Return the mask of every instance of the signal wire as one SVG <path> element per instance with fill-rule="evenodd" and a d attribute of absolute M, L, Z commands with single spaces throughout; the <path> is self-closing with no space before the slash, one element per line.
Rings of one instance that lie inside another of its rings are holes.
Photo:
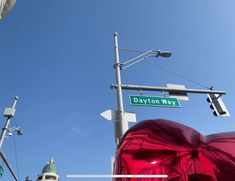
<path fill-rule="evenodd" d="M 211 86 L 209 87 L 202 84 L 198 82 L 188 78 L 187 77 L 175 72 L 170 70 L 166 68 L 156 64 L 152 62 L 150 62 L 151 64 L 155 66 L 159 69 L 163 71 L 178 77 L 185 80 L 190 82 L 201 87 L 211 90 L 213 90 L 213 86 Z M 120 48 L 118 49 L 124 53 L 133 52 L 141 52 L 143 53 L 147 51 L 142 50 L 137 50 L 126 48 Z M 144 61 L 145 63 L 147 62 L 145 61 Z"/>
<path fill-rule="evenodd" d="M 213 87 L 212 85 L 211 87 L 205 86 L 205 85 L 191 79 L 187 78 L 187 77 L 175 72 L 170 70 L 166 68 L 156 64 L 152 62 L 150 62 L 150 63 L 159 69 L 163 71 L 178 77 L 182 79 L 186 80 L 194 84 L 204 88 L 209 89 L 211 90 Z"/>

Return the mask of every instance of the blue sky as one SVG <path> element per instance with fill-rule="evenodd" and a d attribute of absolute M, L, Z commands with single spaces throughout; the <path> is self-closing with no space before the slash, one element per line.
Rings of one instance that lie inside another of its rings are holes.
<path fill-rule="evenodd" d="M 222 98 L 231 114 L 230 118 L 222 118 L 214 117 L 206 100 L 206 95 L 189 94 L 190 102 L 181 101 L 182 108 L 177 109 L 150 107 L 134 107 L 129 105 L 128 95 L 139 93 L 135 91 L 123 91 L 125 111 L 136 111 L 138 121 L 151 118 L 162 118 L 174 120 L 192 127 L 204 134 L 208 134 L 235 130 L 234 115 L 235 86 L 233 82 L 234 67 L 235 27 L 235 2 L 231 0 L 226 0 L 222 2 L 218 0 L 179 1 L 161 0 L 121 0 L 117 1 L 103 0 L 97 1 L 93 0 L 18 0 L 14 8 L 6 18 L 0 22 L 0 110 L 4 110 L 5 106 L 11 106 L 14 96 L 18 95 L 20 99 L 17 104 L 17 110 L 15 118 L 24 131 L 24 135 L 15 137 L 20 179 L 24 180 L 27 175 L 34 180 L 48 160 L 53 157 L 56 163 L 61 180 L 68 181 L 67 174 L 107 174 L 111 173 L 110 158 L 114 155 L 115 149 L 113 123 L 105 120 L 99 114 L 107 109 L 116 109 L 116 96 L 115 91 L 110 89 L 109 85 L 115 82 L 113 40 L 113 32 L 119 32 L 119 47 L 148 50 L 153 49 L 169 50 L 173 52 L 172 58 L 149 59 L 121 72 L 123 83 L 147 85 L 166 86 L 167 83 L 183 84 L 188 88 L 202 88 L 202 87 L 163 71 L 158 66 L 164 67 L 202 84 L 209 87 L 213 85 L 215 89 L 224 90 L 228 93 Z M 6 138 L 2 148 L 16 171 L 17 170 L 14 149 L 14 138 Z M 121 62 L 138 54 L 123 53 L 120 54 Z M 2 180 L 13 180 L 6 167 Z M 144 95 L 162 95 L 157 92 L 143 92 Z M 5 119 L 2 115 L 2 124 Z"/>

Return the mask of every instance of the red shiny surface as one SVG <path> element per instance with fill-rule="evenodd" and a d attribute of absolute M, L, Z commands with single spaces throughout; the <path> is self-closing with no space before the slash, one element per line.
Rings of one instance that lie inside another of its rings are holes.
<path fill-rule="evenodd" d="M 113 179 L 116 181 L 235 181 L 235 132 L 221 133 L 205 136 L 191 128 L 179 123 L 167 120 L 148 120 L 138 123 L 127 132 L 118 146 L 116 153 L 116 160 L 114 166 L 114 174 L 167 174 L 169 178 L 130 178 Z"/>

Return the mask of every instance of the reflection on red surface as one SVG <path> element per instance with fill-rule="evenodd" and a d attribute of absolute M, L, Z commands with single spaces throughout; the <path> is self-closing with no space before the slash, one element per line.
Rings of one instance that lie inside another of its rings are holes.
<path fill-rule="evenodd" d="M 215 134 L 206 136 L 202 135 L 195 130 L 182 124 L 167 120 L 149 120 L 138 123 L 127 132 L 118 146 L 116 153 L 116 160 L 114 166 L 114 174 L 168 174 L 168 178 L 123 178 L 113 179 L 116 181 L 194 181 L 235 181 L 235 132 Z"/>
<path fill-rule="evenodd" d="M 160 162 L 156 160 L 157 161 L 153 161 L 150 163 L 154 165 Z"/>

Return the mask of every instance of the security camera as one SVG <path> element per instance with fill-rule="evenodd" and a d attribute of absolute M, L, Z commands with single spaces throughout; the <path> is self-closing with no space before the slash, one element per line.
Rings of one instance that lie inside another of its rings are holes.
<path fill-rule="evenodd" d="M 22 135 L 23 133 L 23 132 L 21 127 L 17 127 L 15 130 L 18 135 Z"/>

